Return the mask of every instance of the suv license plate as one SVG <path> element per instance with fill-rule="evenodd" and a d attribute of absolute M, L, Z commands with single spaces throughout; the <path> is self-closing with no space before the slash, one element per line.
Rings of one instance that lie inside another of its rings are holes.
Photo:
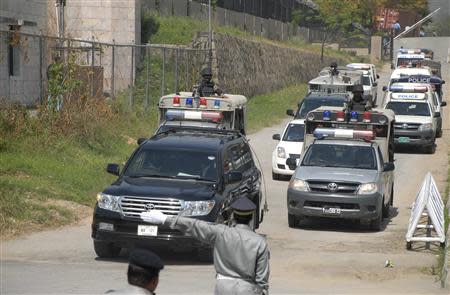
<path fill-rule="evenodd" d="M 333 207 L 331 208 L 323 208 L 323 212 L 324 214 L 335 215 L 340 215 L 341 211 L 341 210 L 342 209 Z"/>
<path fill-rule="evenodd" d="M 400 143 L 408 143 L 410 140 L 410 138 L 408 137 L 399 137 L 398 140 Z"/>
<path fill-rule="evenodd" d="M 158 230 L 158 226 L 140 225 L 138 225 L 137 234 L 139 236 L 157 236 Z"/>

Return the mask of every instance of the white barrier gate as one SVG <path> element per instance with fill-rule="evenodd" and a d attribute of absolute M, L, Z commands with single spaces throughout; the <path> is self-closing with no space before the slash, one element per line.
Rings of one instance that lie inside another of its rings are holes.
<path fill-rule="evenodd" d="M 442 199 L 432 175 L 428 172 L 424 180 L 414 203 L 413 202 L 408 230 L 406 236 L 407 245 L 406 243 L 407 250 L 412 248 L 412 242 L 440 242 L 442 247 L 445 245 L 444 218 L 444 205 Z M 417 229 L 426 229 L 426 236 L 414 236 Z M 435 235 L 431 235 L 434 228 Z"/>

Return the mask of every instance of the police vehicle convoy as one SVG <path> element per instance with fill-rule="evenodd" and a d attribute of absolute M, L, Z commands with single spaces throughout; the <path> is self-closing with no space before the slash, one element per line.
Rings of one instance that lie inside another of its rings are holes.
<path fill-rule="evenodd" d="M 389 89 L 386 95 L 384 108 L 394 111 L 395 115 L 394 134 L 394 138 L 396 146 L 406 145 L 420 148 L 424 150 L 428 153 L 433 153 L 435 146 L 435 140 L 438 133 L 438 118 L 431 88 L 430 84 L 400 83 L 394 83 Z"/>
<path fill-rule="evenodd" d="M 167 215 L 179 215 L 202 219 L 206 221 L 224 223 L 230 218 L 230 204 L 237 198 L 246 196 L 255 203 L 257 210 L 252 224 L 255 229 L 263 219 L 261 185 L 261 174 L 254 162 L 248 142 L 242 134 L 236 131 L 193 128 L 191 129 L 172 129 L 155 135 L 148 139 L 142 140 L 122 169 L 116 164 L 108 164 L 106 171 L 118 177 L 113 183 L 98 194 L 93 217 L 92 234 L 96 254 L 100 257 L 112 257 L 117 256 L 121 248 L 127 248 L 139 245 L 164 245 L 170 247 L 192 248 L 199 254 L 199 258 L 211 257 L 211 249 L 178 231 L 150 225 L 143 224 L 139 217 L 142 212 L 154 209 L 160 210 Z"/>
<path fill-rule="evenodd" d="M 362 112 L 342 108 L 330 107 L 322 107 L 309 113 L 305 121 L 305 139 L 302 155 L 297 161 L 289 160 L 289 165 L 298 165 L 290 181 L 287 193 L 288 225 L 295 228 L 304 217 L 323 217 L 353 219 L 369 223 L 372 229 L 380 231 L 383 218 L 388 217 L 390 207 L 393 203 L 394 173 L 392 137 L 391 133 L 395 115 L 390 111 L 380 109 Z"/>
<path fill-rule="evenodd" d="M 295 166 L 293 167 L 286 164 L 287 158 L 293 158 L 295 159 L 300 158 L 300 152 L 302 149 L 304 138 L 304 128 L 305 128 L 303 119 L 294 119 L 287 124 L 282 134 L 274 134 L 272 138 L 279 141 L 272 154 L 272 179 L 277 180 L 284 176 L 291 176 L 295 170 Z"/>
<path fill-rule="evenodd" d="M 400 49 L 398 52 L 396 59 L 395 67 L 397 68 L 403 66 L 411 66 L 416 63 L 425 60 L 425 54 L 419 49 Z"/>

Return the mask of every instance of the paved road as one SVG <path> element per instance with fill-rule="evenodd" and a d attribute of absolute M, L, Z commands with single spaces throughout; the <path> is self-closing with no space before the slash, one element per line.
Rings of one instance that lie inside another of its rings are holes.
<path fill-rule="evenodd" d="M 250 141 L 262 163 L 262 170 L 266 177 L 266 185 L 270 211 L 258 232 L 268 235 L 271 252 L 271 274 L 270 285 L 272 294 L 328 293 L 417 294 L 449 294 L 440 289 L 428 269 L 436 260 L 436 251 L 421 249 L 406 252 L 404 238 L 410 212 L 410 208 L 424 175 L 430 170 L 437 180 L 440 190 L 444 192 L 448 158 L 449 119 L 446 113 L 444 137 L 438 140 L 436 153 L 432 155 L 409 153 L 396 153 L 396 171 L 395 202 L 390 219 L 386 220 L 384 230 L 380 232 L 371 232 L 352 223 L 333 220 L 310 220 L 300 229 L 292 229 L 287 226 L 286 193 L 288 181 L 271 181 L 271 153 L 277 142 L 271 141 L 271 134 L 280 132 L 286 122 L 263 130 L 250 136 Z M 101 293 L 111 288 L 120 288 L 125 284 L 126 262 L 126 253 L 118 260 L 96 260 L 90 237 L 89 220 L 84 224 L 36 234 L 17 240 L 1 243 L 1 270 L 0 294 Z M 160 250 L 160 254 L 167 264 L 160 278 L 159 294 L 212 294 L 214 282 L 214 270 L 211 264 L 200 264 L 191 258 L 190 253 L 170 253 Z M 384 268 L 385 259 L 393 260 L 394 268 Z M 383 73 L 381 87 L 389 75 Z"/>

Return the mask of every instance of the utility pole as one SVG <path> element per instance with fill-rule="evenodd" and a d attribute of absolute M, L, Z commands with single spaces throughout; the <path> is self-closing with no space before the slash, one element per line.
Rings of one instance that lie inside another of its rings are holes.
<path fill-rule="evenodd" d="M 208 0 L 208 34 L 209 52 L 209 67 L 212 68 L 212 35 L 211 18 L 211 0 Z"/>

